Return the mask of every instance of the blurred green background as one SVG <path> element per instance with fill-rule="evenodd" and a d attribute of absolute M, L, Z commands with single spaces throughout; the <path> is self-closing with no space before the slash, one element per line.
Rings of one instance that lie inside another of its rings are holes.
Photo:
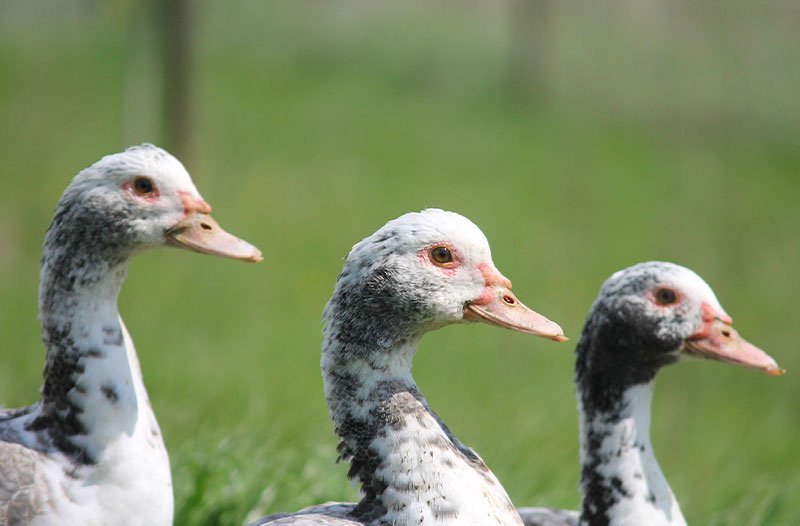
<path fill-rule="evenodd" d="M 643 260 L 666 259 L 691 267 L 709 282 L 744 337 L 772 354 L 789 373 L 777 379 L 716 363 L 679 364 L 662 372 L 654 402 L 653 438 L 660 463 L 691 524 L 792 525 L 800 524 L 800 359 L 797 349 L 800 202 L 800 9 L 792 1 L 489 1 L 245 0 L 190 3 L 191 18 L 158 26 L 164 4 L 128 1 L 1 1 L 0 19 L 0 280 L 4 283 L 0 312 L 0 400 L 11 408 L 36 401 L 43 363 L 36 295 L 41 242 L 60 193 L 74 174 L 103 155 L 146 140 L 168 147 L 183 160 L 222 226 L 261 247 L 266 261 L 256 266 L 168 250 L 143 255 L 132 266 L 119 305 L 139 351 L 146 382 L 170 451 L 176 491 L 176 525 L 228 524 L 328 500 L 357 498 L 345 479 L 346 466 L 334 464 L 336 441 L 327 415 L 319 371 L 320 315 L 349 248 L 393 216 L 432 206 L 458 211 L 480 225 L 492 244 L 495 263 L 512 281 L 521 300 L 560 323 L 572 341 L 561 345 L 483 326 L 453 326 L 428 335 L 418 351 L 414 374 L 429 401 L 460 439 L 480 453 L 518 504 L 577 508 L 578 448 L 571 352 L 597 288 L 612 272 Z M 163 96 L 163 45 L 174 23 L 187 30 L 185 117 L 184 127 L 169 131 L 175 100 Z"/>

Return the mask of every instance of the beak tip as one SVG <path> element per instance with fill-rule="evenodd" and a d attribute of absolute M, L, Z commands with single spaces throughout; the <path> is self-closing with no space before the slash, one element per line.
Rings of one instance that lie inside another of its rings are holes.
<path fill-rule="evenodd" d="M 785 370 L 779 367 L 769 367 L 764 371 L 768 374 L 772 376 L 779 376 L 785 374 L 786 372 Z"/>
<path fill-rule="evenodd" d="M 559 334 L 552 338 L 553 341 L 560 342 L 564 342 L 569 340 L 569 338 L 562 334 Z"/>

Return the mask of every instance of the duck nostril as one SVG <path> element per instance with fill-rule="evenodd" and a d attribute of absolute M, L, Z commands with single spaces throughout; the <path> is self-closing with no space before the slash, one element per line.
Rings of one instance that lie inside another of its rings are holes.
<path fill-rule="evenodd" d="M 731 336 L 731 332 L 728 330 L 724 330 L 720 332 L 723 334 L 722 335 L 726 337 L 730 337 Z"/>
<path fill-rule="evenodd" d="M 503 298 L 502 298 L 505 303 L 509 305 L 513 305 L 516 303 L 514 298 L 508 295 L 504 295 Z"/>
<path fill-rule="evenodd" d="M 207 230 L 212 230 L 212 226 L 206 223 L 201 223 L 200 225 L 202 229 Z"/>

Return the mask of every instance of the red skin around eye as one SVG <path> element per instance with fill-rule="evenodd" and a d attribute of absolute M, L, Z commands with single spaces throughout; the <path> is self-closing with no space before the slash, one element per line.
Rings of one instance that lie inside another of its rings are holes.
<path fill-rule="evenodd" d="M 452 246 L 447 243 L 442 242 L 438 243 L 435 243 L 418 251 L 418 257 L 425 262 L 432 265 L 445 274 L 449 276 L 453 276 L 461 263 L 458 257 L 457 252 Z M 430 254 L 432 248 L 438 246 L 444 246 L 450 249 L 453 256 L 453 261 L 449 263 L 443 264 L 438 263 L 432 260 Z"/>
<path fill-rule="evenodd" d="M 183 218 L 184 219 L 195 213 L 208 214 L 212 211 L 211 207 L 201 198 L 193 196 L 185 191 L 178 191 L 184 211 Z M 160 197 L 160 193 L 156 187 L 151 195 L 144 196 L 137 193 L 133 187 L 133 181 L 127 181 L 121 186 L 132 198 L 144 201 L 150 203 L 155 203 Z"/>
<path fill-rule="evenodd" d="M 655 291 L 651 290 L 647 291 L 646 295 L 651 302 L 657 307 L 662 308 L 668 308 L 678 304 L 684 299 L 682 295 L 679 291 L 672 289 L 676 296 L 676 301 L 672 303 L 666 305 L 659 303 L 656 299 L 655 295 Z"/>
<path fill-rule="evenodd" d="M 137 199 L 152 203 L 156 202 L 160 196 L 158 189 L 154 187 L 154 192 L 150 195 L 146 196 L 142 196 L 135 191 L 133 187 L 133 180 L 125 182 L 121 187 L 127 192 L 135 199 Z"/>

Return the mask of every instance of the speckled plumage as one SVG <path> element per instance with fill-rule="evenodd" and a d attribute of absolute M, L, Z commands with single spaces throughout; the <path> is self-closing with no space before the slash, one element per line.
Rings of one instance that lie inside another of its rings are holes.
<path fill-rule="evenodd" d="M 173 510 L 172 484 L 167 453 L 144 386 L 133 343 L 117 311 L 117 298 L 132 257 L 145 250 L 166 244 L 170 228 L 182 221 L 189 212 L 186 203 L 203 203 L 183 165 L 166 152 L 148 144 L 105 157 L 76 176 L 61 197 L 45 239 L 40 274 L 39 304 L 46 361 L 41 399 L 30 407 L 0 412 L 0 525 L 171 525 Z M 132 180 L 145 175 L 156 185 L 157 196 L 141 196 L 132 190 Z"/>
<path fill-rule="evenodd" d="M 556 524 L 590 526 L 678 526 L 687 524 L 676 500 L 655 458 L 649 434 L 651 403 L 656 374 L 661 367 L 692 357 L 687 351 L 685 343 L 698 334 L 709 312 L 730 322 L 710 287 L 696 274 L 687 268 L 664 262 L 647 262 L 616 272 L 604 284 L 589 314 L 576 350 L 576 384 L 580 417 L 581 467 L 580 487 L 582 495 L 580 520 L 575 513 L 559 523 L 558 511 L 519 509 L 527 526 L 542 525 Z M 654 292 L 666 287 L 678 294 L 676 303 L 663 305 L 655 301 Z"/>
<path fill-rule="evenodd" d="M 412 361 L 419 341 L 425 333 L 448 324 L 464 322 L 464 304 L 481 296 L 487 284 L 477 265 L 484 264 L 494 269 L 487 240 L 474 224 L 458 214 L 432 209 L 405 215 L 390 222 L 352 248 L 324 314 L 326 320 L 321 362 L 326 398 L 339 442 L 340 459 L 351 463 L 349 477 L 361 484 L 362 500 L 357 504 L 340 503 L 314 507 L 292 514 L 269 515 L 251 524 L 302 525 L 476 525 L 521 525 L 520 519 L 503 488 L 479 456 L 459 441 L 430 407 L 411 376 Z M 421 251 L 442 242 L 454 248 L 462 265 L 451 274 L 426 263 Z"/>
<path fill-rule="evenodd" d="M 691 270 L 670 263 L 650 262 L 637 265 L 616 273 L 605 282 L 591 310 L 576 350 L 576 384 L 579 402 L 581 439 L 581 487 L 582 493 L 581 524 L 591 526 L 632 524 L 677 525 L 686 524 L 676 500 L 655 459 L 649 435 L 650 407 L 655 377 L 660 367 L 679 361 L 682 344 L 702 323 L 701 303 L 706 302 L 720 312 L 725 313 L 710 287 Z M 682 290 L 686 298 L 672 309 L 659 308 L 648 299 L 647 292 L 664 285 Z"/>

